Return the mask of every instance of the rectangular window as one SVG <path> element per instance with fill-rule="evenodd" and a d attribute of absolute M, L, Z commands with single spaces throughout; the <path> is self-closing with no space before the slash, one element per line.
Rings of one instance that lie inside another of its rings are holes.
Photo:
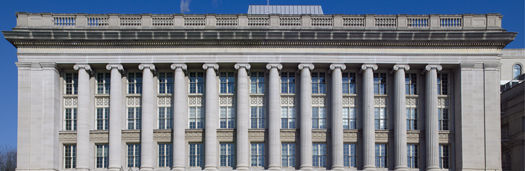
<path fill-rule="evenodd" d="M 418 145 L 416 144 L 408 144 L 407 147 L 407 157 L 408 163 L 407 163 L 409 168 L 418 168 Z"/>
<path fill-rule="evenodd" d="M 264 143 L 252 143 L 251 146 L 251 166 L 260 167 L 264 167 L 265 160 L 264 155 Z"/>
<path fill-rule="evenodd" d="M 223 167 L 234 167 L 235 165 L 235 161 L 234 163 L 235 157 L 235 151 L 234 144 L 232 143 L 221 143 L 220 146 L 220 166 Z"/>
<path fill-rule="evenodd" d="M 173 73 L 171 72 L 161 72 L 158 74 L 159 86 L 158 93 L 161 94 L 173 94 L 174 86 L 173 88 L 174 80 Z"/>
<path fill-rule="evenodd" d="M 128 152 L 127 156 L 128 166 L 130 168 L 134 167 L 135 168 L 140 168 L 141 161 L 141 145 L 139 144 L 127 144 L 127 148 L 128 148 L 127 152 Z"/>
<path fill-rule="evenodd" d="M 204 81 L 203 77 L 203 73 L 201 72 L 190 72 L 189 75 L 189 93 L 192 94 L 202 94 L 203 92 Z"/>
<path fill-rule="evenodd" d="M 406 108 L 407 116 L 407 130 L 416 130 L 417 128 L 417 109 L 413 107 L 408 107 Z"/>
<path fill-rule="evenodd" d="M 76 168 L 76 145 L 74 144 L 65 144 L 64 147 L 64 168 L 68 169 L 72 168 Z"/>
<path fill-rule="evenodd" d="M 233 107 L 229 106 L 221 106 L 220 109 L 220 128 L 235 128 L 235 111 Z"/>
<path fill-rule="evenodd" d="M 448 123 L 449 119 L 448 108 L 438 108 L 438 118 L 439 122 L 438 127 L 439 125 L 439 130 L 449 130 Z"/>
<path fill-rule="evenodd" d="M 323 72 L 313 72 L 312 75 L 312 94 L 326 94 L 326 84 L 325 73 Z"/>
<path fill-rule="evenodd" d="M 285 72 L 281 73 L 281 93 L 286 94 L 294 94 L 295 92 L 295 73 L 291 72 Z"/>
<path fill-rule="evenodd" d="M 264 107 L 262 106 L 252 106 L 251 109 L 251 128 L 257 129 L 264 128 L 265 128 L 265 120 Z"/>
<path fill-rule="evenodd" d="M 386 144 L 376 144 L 375 147 L 375 152 L 376 160 L 375 158 L 376 167 L 379 168 L 385 168 L 387 167 L 386 162 L 387 161 L 386 154 L 387 150 L 386 149 Z"/>
<path fill-rule="evenodd" d="M 189 107 L 189 119 L 188 117 L 189 124 L 189 128 L 192 129 L 202 129 L 204 124 L 203 122 L 204 114 L 201 106 L 198 106 L 194 107 Z"/>
<path fill-rule="evenodd" d="M 264 72 L 252 72 L 250 78 L 250 84 L 251 94 L 264 94 L 265 83 L 264 82 Z"/>
<path fill-rule="evenodd" d="M 137 129 L 141 129 L 141 114 L 142 112 L 141 107 L 128 107 L 128 129 L 132 130 Z"/>
<path fill-rule="evenodd" d="M 343 115 L 343 128 L 346 129 L 356 129 L 356 112 L 354 107 L 343 107 L 343 111 L 342 109 Z"/>
<path fill-rule="evenodd" d="M 345 143 L 344 146 L 344 166 L 347 167 L 356 167 L 356 144 L 352 143 Z"/>
<path fill-rule="evenodd" d="M 326 113 L 326 108 L 324 107 L 312 107 L 312 128 L 315 129 L 326 129 L 327 118 Z"/>
<path fill-rule="evenodd" d="M 405 90 L 406 95 L 417 95 L 417 74 L 409 73 L 410 74 L 405 74 Z"/>
<path fill-rule="evenodd" d="M 439 167 L 443 169 L 448 169 L 449 167 L 449 149 L 447 144 L 440 144 L 439 151 L 440 160 Z"/>
<path fill-rule="evenodd" d="M 377 95 L 385 95 L 387 93 L 386 88 L 386 73 L 374 73 L 374 94 Z"/>
<path fill-rule="evenodd" d="M 65 119 L 64 117 L 65 125 L 65 130 L 70 131 L 75 131 L 77 128 L 77 108 L 66 108 L 65 111 Z"/>
<path fill-rule="evenodd" d="M 343 94 L 356 94 L 356 74 L 354 73 L 343 73 L 342 76 L 342 82 L 343 90 L 342 88 Z"/>
<path fill-rule="evenodd" d="M 172 127 L 172 120 L 173 112 L 171 107 L 159 107 L 158 110 L 158 129 L 171 129 Z"/>
<path fill-rule="evenodd" d="M 281 153 L 282 157 L 282 167 L 295 167 L 295 143 L 282 143 L 282 149 Z"/>
<path fill-rule="evenodd" d="M 159 167 L 171 167 L 172 165 L 172 144 L 164 143 L 159 143 L 158 146 L 159 157 L 158 160 Z"/>
<path fill-rule="evenodd" d="M 109 94 L 110 92 L 110 73 L 98 73 L 96 74 L 97 90 L 97 94 Z"/>
<path fill-rule="evenodd" d="M 65 94 L 70 95 L 74 95 L 78 94 L 78 80 L 77 76 L 79 76 L 75 73 L 65 73 L 64 77 L 65 85 Z"/>
<path fill-rule="evenodd" d="M 96 129 L 99 130 L 108 130 L 108 121 L 109 113 L 109 107 L 99 107 L 101 108 L 96 108 Z"/>
<path fill-rule="evenodd" d="M 189 157 L 190 167 L 203 167 L 202 156 L 201 154 L 203 153 L 202 143 L 190 143 L 189 146 Z"/>
<path fill-rule="evenodd" d="M 235 80 L 234 73 L 232 72 L 220 72 L 220 93 L 223 94 L 231 94 L 235 93 L 235 89 L 234 88 L 235 84 Z"/>
<path fill-rule="evenodd" d="M 108 161 L 109 145 L 107 144 L 97 144 L 96 147 L 96 168 L 108 168 Z"/>
<path fill-rule="evenodd" d="M 142 73 L 128 73 L 128 94 L 141 94 L 142 92 Z"/>
<path fill-rule="evenodd" d="M 326 144 L 322 143 L 313 143 L 313 164 L 314 167 L 326 167 L 326 156 L 327 158 Z"/>
<path fill-rule="evenodd" d="M 281 108 L 281 128 L 284 129 L 295 129 L 296 127 L 296 117 L 295 108 L 292 106 L 284 106 L 282 107 Z"/>
<path fill-rule="evenodd" d="M 448 93 L 448 74 L 444 73 L 438 73 L 437 76 L 437 81 L 438 95 L 447 95 Z"/>
<path fill-rule="evenodd" d="M 387 122 L 386 109 L 383 107 L 376 107 L 374 108 L 375 110 L 375 129 L 378 130 L 386 130 L 387 128 Z"/>

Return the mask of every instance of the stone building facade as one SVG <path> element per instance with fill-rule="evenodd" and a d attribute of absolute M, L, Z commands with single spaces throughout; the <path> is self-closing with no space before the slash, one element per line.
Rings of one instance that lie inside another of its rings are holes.
<path fill-rule="evenodd" d="M 4 31 L 4 37 L 18 49 L 18 170 L 203 170 L 310 170 L 501 170 L 499 84 L 501 51 L 517 35 L 501 28 L 501 16 L 497 14 L 469 15 L 171 15 L 158 15 L 17 13 L 17 26 L 10 31 Z"/>

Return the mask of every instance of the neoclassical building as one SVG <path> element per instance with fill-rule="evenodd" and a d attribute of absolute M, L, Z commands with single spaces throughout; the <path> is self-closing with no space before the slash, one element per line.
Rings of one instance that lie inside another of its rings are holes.
<path fill-rule="evenodd" d="M 17 13 L 17 26 L 12 30 L 3 32 L 5 38 L 18 48 L 18 171 L 41 170 L 213 170 L 461 170 L 501 170 L 500 88 L 500 61 L 503 48 L 514 39 L 516 33 L 508 32 L 501 27 L 502 16 L 498 14 L 428 15 L 265 15 L 248 14 L 230 15 L 83 14 Z"/>

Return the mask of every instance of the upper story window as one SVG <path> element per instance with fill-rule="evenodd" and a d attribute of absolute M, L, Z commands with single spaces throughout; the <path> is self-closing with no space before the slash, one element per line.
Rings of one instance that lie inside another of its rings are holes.
<path fill-rule="evenodd" d="M 65 85 L 65 94 L 70 95 L 74 95 L 78 94 L 78 81 L 77 74 L 75 73 L 65 73 L 64 77 Z"/>
<path fill-rule="evenodd" d="M 97 94 L 109 94 L 110 90 L 110 73 L 98 73 L 96 74 L 97 90 Z"/>
<path fill-rule="evenodd" d="M 142 92 L 142 73 L 128 73 L 128 94 L 141 94 Z"/>
<path fill-rule="evenodd" d="M 343 72 L 342 77 L 343 94 L 356 94 L 356 74 L 354 73 L 344 73 Z"/>
<path fill-rule="evenodd" d="M 406 95 L 417 95 L 417 74 L 414 74 L 410 73 L 405 75 L 405 81 Z"/>
<path fill-rule="evenodd" d="M 158 88 L 159 94 L 172 94 L 174 89 L 173 86 L 174 80 L 173 82 L 174 76 L 173 78 L 173 73 L 169 72 L 170 73 L 161 72 L 158 76 L 159 83 Z"/>
<path fill-rule="evenodd" d="M 221 106 L 220 109 L 220 128 L 228 128 L 232 129 L 235 128 L 235 108 L 234 108 L 230 106 Z"/>
<path fill-rule="evenodd" d="M 313 72 L 312 75 L 312 94 L 326 94 L 326 83 L 325 74 L 322 72 Z"/>
<path fill-rule="evenodd" d="M 204 81 L 203 77 L 203 73 L 201 72 L 190 72 L 189 75 L 189 93 L 192 94 L 202 94 L 203 92 Z"/>
<path fill-rule="evenodd" d="M 72 131 L 76 130 L 77 128 L 77 108 L 65 108 L 65 116 L 64 120 L 65 124 L 65 130 Z"/>
<path fill-rule="evenodd" d="M 252 72 L 250 78 L 250 85 L 251 93 L 254 94 L 264 94 L 265 83 L 264 82 L 264 72 Z"/>
<path fill-rule="evenodd" d="M 512 79 L 517 79 L 518 76 L 521 75 L 522 71 L 522 66 L 519 64 L 515 64 L 513 67 L 513 74 Z"/>
<path fill-rule="evenodd" d="M 235 80 L 234 73 L 232 72 L 221 72 L 220 75 L 220 93 L 223 94 L 231 94 L 235 93 L 234 84 L 235 86 Z"/>
<path fill-rule="evenodd" d="M 312 128 L 315 129 L 326 129 L 327 120 L 326 109 L 325 107 L 312 107 Z"/>
<path fill-rule="evenodd" d="M 356 112 L 354 107 L 343 107 L 342 113 L 343 115 L 343 128 L 346 129 L 356 129 L 356 121 L 357 123 L 356 116 Z"/>
<path fill-rule="evenodd" d="M 439 73 L 437 76 L 438 91 L 438 95 L 447 95 L 448 93 L 448 74 L 444 73 Z"/>
<path fill-rule="evenodd" d="M 387 91 L 386 90 L 386 73 L 374 73 L 374 94 L 377 95 L 385 95 Z"/>
<path fill-rule="evenodd" d="M 294 94 L 295 92 L 295 73 L 291 72 L 285 72 L 281 73 L 281 93 L 286 94 Z"/>

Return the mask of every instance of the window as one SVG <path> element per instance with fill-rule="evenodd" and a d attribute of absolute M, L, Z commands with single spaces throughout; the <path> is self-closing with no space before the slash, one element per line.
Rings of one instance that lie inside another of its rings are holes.
<path fill-rule="evenodd" d="M 313 72 L 312 75 L 312 94 L 326 94 L 326 84 L 325 73 L 323 72 Z"/>
<path fill-rule="evenodd" d="M 285 72 L 281 73 L 281 93 L 286 94 L 294 94 L 295 92 L 295 73 L 291 72 Z"/>
<path fill-rule="evenodd" d="M 408 144 L 407 147 L 407 156 L 408 161 L 407 163 L 409 168 L 418 168 L 418 145 L 416 144 Z"/>
<path fill-rule="evenodd" d="M 519 64 L 515 64 L 513 67 L 513 74 L 512 78 L 515 79 L 516 79 L 521 75 L 522 71 L 522 66 Z"/>
<path fill-rule="evenodd" d="M 100 108 L 96 108 L 96 129 L 99 130 L 107 130 L 108 128 L 109 107 L 102 107 Z"/>
<path fill-rule="evenodd" d="M 97 144 L 96 147 L 96 168 L 108 168 L 108 158 L 109 148 L 108 144 Z"/>
<path fill-rule="evenodd" d="M 343 94 L 356 94 L 356 74 L 354 73 L 344 73 L 343 72 L 342 77 Z"/>
<path fill-rule="evenodd" d="M 174 80 L 173 73 L 169 72 L 168 73 L 164 72 L 162 72 L 158 74 L 159 85 L 158 89 L 159 88 L 158 93 L 161 94 L 173 94 L 174 86 L 173 88 Z"/>
<path fill-rule="evenodd" d="M 449 150 L 448 145 L 444 144 L 440 144 L 439 151 L 440 160 L 439 165 L 440 168 L 445 169 L 449 168 Z"/>
<path fill-rule="evenodd" d="M 326 129 L 326 122 L 327 124 L 326 117 L 326 108 L 324 107 L 312 107 L 312 128 L 317 129 Z"/>
<path fill-rule="evenodd" d="M 109 94 L 110 92 L 110 73 L 97 73 L 96 77 L 97 89 L 97 94 Z"/>
<path fill-rule="evenodd" d="M 141 94 L 142 92 L 142 73 L 128 73 L 128 94 Z"/>
<path fill-rule="evenodd" d="M 231 94 L 235 93 L 234 87 L 235 83 L 234 73 L 232 72 L 221 72 L 220 75 L 220 93 L 223 94 Z"/>
<path fill-rule="evenodd" d="M 326 148 L 326 144 L 322 143 L 313 143 L 313 166 L 316 167 L 326 167 L 326 154 L 327 156 Z"/>
<path fill-rule="evenodd" d="M 201 154 L 203 153 L 202 148 L 202 143 L 190 143 L 189 146 L 189 157 L 190 167 L 203 167 L 202 156 Z"/>
<path fill-rule="evenodd" d="M 252 106 L 251 109 L 251 128 L 265 128 L 265 117 L 264 110 L 263 106 Z"/>
<path fill-rule="evenodd" d="M 141 145 L 139 144 L 127 144 L 128 151 L 127 159 L 128 163 L 128 167 L 133 168 L 131 167 L 140 168 L 141 161 Z"/>
<path fill-rule="evenodd" d="M 387 122 L 386 109 L 383 107 L 375 107 L 375 130 L 386 130 L 387 128 Z"/>
<path fill-rule="evenodd" d="M 343 128 L 346 129 L 356 129 L 356 115 L 355 108 L 353 107 L 343 107 L 343 111 L 342 109 L 343 115 Z"/>
<path fill-rule="evenodd" d="M 282 157 L 282 167 L 295 167 L 295 143 L 282 143 L 282 149 L 281 153 Z"/>
<path fill-rule="evenodd" d="M 74 144 L 68 144 L 64 145 L 64 168 L 68 169 L 72 168 L 76 168 L 76 145 Z"/>
<path fill-rule="evenodd" d="M 449 130 L 448 125 L 449 116 L 448 115 L 448 109 L 446 108 L 438 108 L 438 118 L 439 122 L 438 127 L 439 125 L 439 130 Z"/>
<path fill-rule="evenodd" d="M 221 106 L 220 109 L 220 128 L 235 128 L 235 112 L 233 107 L 229 106 Z"/>
<path fill-rule="evenodd" d="M 75 73 L 65 73 L 65 90 L 65 94 L 70 95 L 74 95 L 78 94 L 78 81 L 77 74 Z"/>
<path fill-rule="evenodd" d="M 377 95 L 385 95 L 386 93 L 386 73 L 374 73 L 374 94 Z"/>
<path fill-rule="evenodd" d="M 234 145 L 231 143 L 221 143 L 220 146 L 220 166 L 223 167 L 233 167 L 235 163 L 234 162 L 235 158 Z"/>
<path fill-rule="evenodd" d="M 438 95 L 447 95 L 448 93 L 448 74 L 444 73 L 438 73 L 437 77 L 437 81 Z"/>
<path fill-rule="evenodd" d="M 172 144 L 164 143 L 159 143 L 158 146 L 159 157 L 158 160 L 159 167 L 171 167 L 172 165 Z"/>
<path fill-rule="evenodd" d="M 65 119 L 64 117 L 65 125 L 65 130 L 70 131 L 75 131 L 77 128 L 76 122 L 77 120 L 77 108 L 66 108 L 65 111 Z"/>
<path fill-rule="evenodd" d="M 251 93 L 254 94 L 264 94 L 264 90 L 265 86 L 264 81 L 264 73 L 262 72 L 252 72 L 250 78 L 250 83 Z"/>
<path fill-rule="evenodd" d="M 172 127 L 172 120 L 173 112 L 171 107 L 159 107 L 158 110 L 158 129 L 171 129 Z"/>
<path fill-rule="evenodd" d="M 189 87 L 189 93 L 192 94 L 202 94 L 203 92 L 204 81 L 203 77 L 203 73 L 201 72 L 190 72 L 189 75 L 190 86 Z"/>
<path fill-rule="evenodd" d="M 141 112 L 141 107 L 128 107 L 128 129 L 132 130 L 137 129 L 141 129 L 141 116 L 142 110 Z"/>
<path fill-rule="evenodd" d="M 202 111 L 202 107 L 198 106 L 196 107 L 189 107 L 189 128 L 192 129 L 202 129 L 203 127 L 203 121 L 204 115 Z"/>
<path fill-rule="evenodd" d="M 284 129 L 295 129 L 296 127 L 296 117 L 295 108 L 292 106 L 284 106 L 282 107 L 281 108 L 281 128 Z"/>
<path fill-rule="evenodd" d="M 356 167 L 356 144 L 352 143 L 345 143 L 344 146 L 344 166 L 347 167 Z"/>
<path fill-rule="evenodd" d="M 251 166 L 262 167 L 264 167 L 264 162 L 265 164 L 264 157 L 264 143 L 252 143 L 251 146 Z"/>
<path fill-rule="evenodd" d="M 407 130 L 416 130 L 417 128 L 417 109 L 412 107 L 408 107 L 406 108 L 407 116 Z"/>
<path fill-rule="evenodd" d="M 417 74 L 414 74 L 410 73 L 405 75 L 405 83 L 406 95 L 417 95 Z"/>
<path fill-rule="evenodd" d="M 379 168 L 385 168 L 387 167 L 386 162 L 386 152 L 387 152 L 386 148 L 386 144 L 376 144 L 375 147 L 375 154 L 376 160 L 375 158 L 376 167 Z"/>

